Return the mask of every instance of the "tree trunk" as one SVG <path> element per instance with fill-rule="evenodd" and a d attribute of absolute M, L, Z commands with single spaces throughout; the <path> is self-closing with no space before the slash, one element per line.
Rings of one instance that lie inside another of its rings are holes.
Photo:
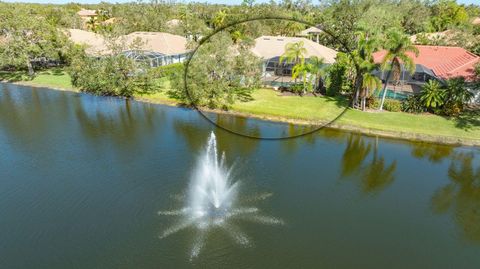
<path fill-rule="evenodd" d="M 355 85 L 354 87 L 355 91 L 355 95 L 354 100 L 352 105 L 354 109 L 358 104 L 359 100 L 360 89 L 361 91 L 362 80 L 361 76 L 357 75 L 357 76 L 355 80 Z"/>
<path fill-rule="evenodd" d="M 381 103 L 379 109 L 381 112 L 383 109 L 384 102 L 386 97 L 387 87 L 392 71 L 393 70 L 389 70 L 387 74 L 387 75 L 385 83 L 383 90 Z"/>
<path fill-rule="evenodd" d="M 34 70 L 31 62 L 30 59 L 27 59 L 26 63 L 28 68 L 28 75 L 31 77 L 35 76 L 34 75 Z"/>

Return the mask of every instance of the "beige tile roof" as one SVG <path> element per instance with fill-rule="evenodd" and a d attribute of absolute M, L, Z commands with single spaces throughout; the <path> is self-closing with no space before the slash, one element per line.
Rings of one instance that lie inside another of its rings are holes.
<path fill-rule="evenodd" d="M 472 24 L 476 25 L 480 25 L 480 17 L 475 18 L 472 22 Z"/>
<path fill-rule="evenodd" d="M 86 53 L 90 55 L 103 55 L 111 53 L 106 44 L 103 36 L 102 35 L 87 31 L 78 29 L 69 29 L 67 34 L 68 34 L 71 41 L 77 44 L 86 45 Z"/>
<path fill-rule="evenodd" d="M 295 43 L 300 41 L 304 41 L 304 46 L 307 51 L 305 57 L 310 58 L 308 57 L 315 56 L 325 58 L 325 62 L 330 64 L 335 62 L 335 58 L 337 53 L 335 50 L 329 48 L 302 37 L 293 37 L 271 36 L 261 36 L 255 40 L 255 45 L 252 49 L 252 51 L 255 55 L 264 59 L 268 59 L 280 56 L 284 54 L 286 45 L 290 43 Z"/>
<path fill-rule="evenodd" d="M 187 45 L 187 41 L 184 37 L 168 33 L 156 32 L 134 32 L 126 36 L 126 40 L 130 45 L 136 38 L 140 38 L 143 42 L 143 43 L 140 49 L 149 51 L 153 51 L 168 55 L 180 54 L 188 52 Z"/>
<path fill-rule="evenodd" d="M 141 42 L 139 49 L 141 50 L 158 52 L 163 54 L 170 55 L 185 53 L 189 51 L 187 48 L 187 42 L 186 38 L 168 33 L 154 32 L 133 32 L 131 34 L 119 37 L 119 40 L 128 46 L 132 45 L 135 40 L 139 38 Z M 92 55 L 103 55 L 111 53 L 107 46 L 107 45 L 103 36 L 92 32 L 76 29 L 69 29 L 68 32 L 70 38 L 74 43 L 86 45 L 87 46 L 86 53 Z"/>

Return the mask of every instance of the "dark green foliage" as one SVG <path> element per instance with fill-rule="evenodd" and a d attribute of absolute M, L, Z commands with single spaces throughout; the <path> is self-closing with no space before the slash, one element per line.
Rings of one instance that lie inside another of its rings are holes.
<path fill-rule="evenodd" d="M 437 110 L 437 112 L 439 108 L 444 105 L 445 101 L 445 90 L 444 90 L 439 82 L 435 80 L 429 80 L 428 83 L 423 86 L 419 96 L 420 100 L 424 106 L 426 108 L 432 110 L 430 111 Z"/>
<path fill-rule="evenodd" d="M 447 81 L 445 86 L 443 86 L 439 83 L 435 81 L 430 81 L 426 84 L 424 86 L 420 94 L 419 99 L 420 103 L 428 110 L 436 114 L 440 114 L 448 116 L 459 116 L 464 110 L 467 103 L 471 100 L 474 95 L 468 88 L 469 87 L 463 78 L 454 78 Z"/>
<path fill-rule="evenodd" d="M 243 44 L 239 44 L 236 51 L 232 50 L 233 41 L 228 33 L 220 32 L 200 47 L 192 58 L 187 71 L 187 84 L 188 89 L 185 88 L 184 76 L 176 76 L 172 82 L 172 90 L 170 94 L 179 99 L 187 105 L 205 106 L 211 108 L 218 108 L 227 109 L 236 101 L 248 100 L 252 91 L 260 86 L 261 65 L 261 61 L 250 52 L 249 48 Z"/>
<path fill-rule="evenodd" d="M 469 102 L 472 98 L 474 96 L 472 92 L 467 89 L 464 78 L 455 78 L 447 81 L 447 85 L 445 91 L 445 114 L 451 116 L 455 116 L 461 113 L 464 109 L 465 104 Z"/>
<path fill-rule="evenodd" d="M 406 99 L 402 101 L 402 111 L 412 113 L 421 113 L 426 111 L 426 109 L 420 100 L 418 95 L 411 95 L 406 98 Z"/>
<path fill-rule="evenodd" d="M 181 75 L 183 75 L 184 69 L 185 67 L 183 63 L 173 63 L 175 64 L 170 64 L 165 66 L 161 66 L 153 69 L 150 71 L 156 76 L 154 77 L 163 78 L 167 78 L 172 79 L 176 76 Z"/>
<path fill-rule="evenodd" d="M 99 95 L 114 96 L 131 97 L 137 93 L 145 93 L 155 91 L 154 77 L 152 73 L 148 71 L 142 70 L 136 62 L 121 55 L 118 56 L 113 56 L 103 57 L 99 59 L 86 57 L 80 57 L 74 60 L 71 65 L 67 70 L 71 77 L 73 85 L 83 91 Z"/>
<path fill-rule="evenodd" d="M 354 66 L 349 58 L 346 54 L 340 53 L 337 56 L 337 61 L 327 68 L 327 77 L 326 81 L 327 87 L 327 95 L 334 96 L 339 94 L 353 91 L 353 79 L 355 72 Z"/>

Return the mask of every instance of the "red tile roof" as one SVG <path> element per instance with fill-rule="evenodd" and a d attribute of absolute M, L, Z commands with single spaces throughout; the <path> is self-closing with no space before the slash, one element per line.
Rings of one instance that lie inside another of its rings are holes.
<path fill-rule="evenodd" d="M 456 77 L 465 77 L 468 81 L 472 79 L 474 75 L 475 65 L 480 62 L 480 57 L 462 48 L 458 47 L 434 46 L 423 46 L 417 45 L 419 52 L 418 58 L 412 52 L 407 54 L 414 60 L 415 64 L 420 64 L 429 68 L 439 77 L 445 79 Z M 374 53 L 374 60 L 378 63 L 382 62 L 386 54 L 385 50 Z"/>

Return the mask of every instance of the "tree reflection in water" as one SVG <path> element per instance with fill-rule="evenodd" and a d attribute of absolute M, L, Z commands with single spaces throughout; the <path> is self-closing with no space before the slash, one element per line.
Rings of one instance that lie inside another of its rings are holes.
<path fill-rule="evenodd" d="M 94 142 L 103 142 L 106 140 L 122 147 L 135 147 L 142 141 L 146 140 L 145 136 L 153 134 L 157 127 L 155 123 L 164 121 L 165 117 L 164 111 L 160 109 L 155 109 L 154 105 L 134 102 L 127 100 L 122 100 L 115 98 L 86 96 L 85 98 L 75 98 L 74 104 L 75 114 L 80 124 L 80 129 L 84 135 Z"/>
<path fill-rule="evenodd" d="M 473 242 L 480 243 L 480 167 L 475 168 L 473 162 L 474 158 L 474 154 L 470 153 L 459 153 L 453 158 L 448 171 L 448 176 L 451 182 L 445 186 L 436 191 L 431 200 L 433 211 L 440 214 L 445 214 L 449 212 L 453 214 L 455 222 L 461 227 L 466 238 Z"/>
<path fill-rule="evenodd" d="M 412 147 L 411 155 L 418 159 L 427 159 L 433 163 L 438 163 L 444 159 L 450 157 L 454 151 L 454 147 L 449 145 L 438 145 L 429 143 L 415 142 L 413 143 L 409 143 Z"/>
<path fill-rule="evenodd" d="M 342 158 L 341 173 L 342 177 L 356 175 L 355 179 L 359 180 L 360 187 L 362 192 L 370 194 L 380 192 L 391 184 L 394 180 L 394 176 L 397 165 L 395 161 L 388 163 L 383 156 L 380 155 L 378 149 L 378 138 L 376 138 L 373 147 L 370 139 L 358 134 L 350 134 L 347 140 L 347 144 Z M 371 156 L 371 160 L 367 161 L 369 156 Z"/>
<path fill-rule="evenodd" d="M 191 152 L 199 152 L 204 146 L 204 139 L 212 130 L 212 126 L 208 124 L 200 124 L 183 119 L 173 119 L 173 127 L 176 133 L 180 134 L 183 138 Z M 247 156 L 253 153 L 259 144 L 260 140 L 247 138 L 236 135 L 232 135 L 231 133 L 221 129 L 217 128 L 215 130 L 215 134 L 217 138 L 217 149 L 222 152 L 227 152 L 235 156 L 238 155 Z M 260 128 L 258 126 L 251 128 L 247 123 L 248 119 L 239 117 L 235 117 L 227 115 L 222 115 L 224 116 L 218 119 L 224 123 L 228 121 L 229 123 L 234 125 L 238 128 L 245 131 L 248 129 L 253 134 L 257 136 L 261 136 Z"/>

